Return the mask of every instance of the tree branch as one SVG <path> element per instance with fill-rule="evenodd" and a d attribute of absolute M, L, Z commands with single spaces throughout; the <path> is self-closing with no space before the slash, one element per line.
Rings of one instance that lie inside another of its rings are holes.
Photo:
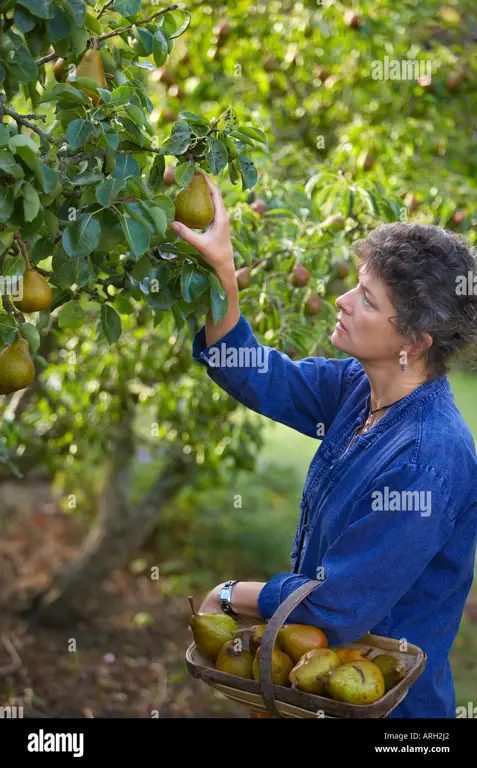
<path fill-rule="evenodd" d="M 2 104 L 0 104 L 0 119 L 3 115 L 7 115 L 11 117 L 19 124 L 32 130 L 42 138 L 54 144 L 59 145 L 63 143 L 63 139 L 56 139 L 49 134 L 43 131 L 26 118 L 31 117 L 38 119 L 45 120 L 45 117 L 32 114 L 26 115 L 28 116 L 18 114 L 15 110 L 9 108 Z"/>
<path fill-rule="evenodd" d="M 177 5 L 171 5 L 164 9 L 153 14 L 149 17 L 143 20 L 135 22 L 136 27 L 149 23 L 157 17 L 168 12 L 173 11 L 180 7 Z M 128 27 L 118 29 L 95 38 L 93 37 L 89 39 L 97 42 L 101 42 L 112 37 L 117 36 L 131 29 L 133 25 L 129 25 Z M 51 53 L 37 60 L 36 64 L 40 66 L 58 57 L 56 53 Z M 106 5 L 102 11 L 106 10 Z M 110 6 L 110 3 L 106 4 Z"/>

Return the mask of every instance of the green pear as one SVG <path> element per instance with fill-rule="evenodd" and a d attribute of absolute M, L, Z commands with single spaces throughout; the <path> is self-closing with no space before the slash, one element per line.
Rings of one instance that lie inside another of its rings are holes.
<path fill-rule="evenodd" d="M 30 354 L 28 341 L 20 336 L 17 331 L 17 337 L 13 343 L 3 349 L 0 353 L 0 394 L 5 395 L 25 388 L 31 385 L 35 378 L 35 368 L 32 360 Z"/>
<path fill-rule="evenodd" d="M 22 299 L 13 301 L 14 306 L 22 312 L 36 312 L 48 308 L 51 303 L 53 294 L 49 284 L 42 275 L 30 267 L 27 267 L 22 278 Z"/>
<path fill-rule="evenodd" d="M 193 612 L 189 622 L 197 648 L 201 655 L 215 662 L 222 647 L 228 641 L 233 640 L 233 632 L 238 629 L 238 625 L 232 616 L 222 613 L 196 613 L 192 602 L 192 598 L 189 598 Z"/>
<path fill-rule="evenodd" d="M 302 656 L 290 673 L 289 677 L 292 687 L 308 693 L 321 694 L 325 689 L 325 676 L 330 670 L 341 666 L 341 662 L 337 652 L 329 648 L 313 648 Z"/>
<path fill-rule="evenodd" d="M 272 653 L 272 680 L 273 684 L 284 686 L 289 686 L 289 675 L 293 667 L 293 662 L 287 654 L 274 646 Z M 260 657 L 261 645 L 257 650 L 254 658 L 252 671 L 254 680 L 260 681 Z"/>
<path fill-rule="evenodd" d="M 178 192 L 174 200 L 175 208 L 175 220 L 184 224 L 190 228 L 203 229 L 207 227 L 213 220 L 215 211 L 212 196 L 205 177 L 202 173 L 196 173 L 189 184 Z"/>
<path fill-rule="evenodd" d="M 379 667 L 369 660 L 356 660 L 344 664 L 328 672 L 325 678 L 326 689 L 333 699 L 340 701 L 358 705 L 365 705 L 373 703 L 383 696 L 385 692 L 385 685 L 383 675 Z"/>
<path fill-rule="evenodd" d="M 399 681 L 405 677 L 406 673 L 406 667 L 403 661 L 389 654 L 379 654 L 372 659 L 372 661 L 382 672 L 386 688 L 386 692 L 395 686 Z"/>
<path fill-rule="evenodd" d="M 244 678 L 253 679 L 252 670 L 254 657 L 251 652 L 243 648 L 239 637 L 224 643 L 218 654 L 215 664 L 215 669 Z"/>

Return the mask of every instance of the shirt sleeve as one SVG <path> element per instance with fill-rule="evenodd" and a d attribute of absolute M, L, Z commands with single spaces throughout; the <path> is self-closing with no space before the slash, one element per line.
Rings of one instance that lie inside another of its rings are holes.
<path fill-rule="evenodd" d="M 385 473 L 375 481 L 370 489 L 353 504 L 349 525 L 332 544 L 317 567 L 322 566 L 323 582 L 300 602 L 287 617 L 286 623 L 312 624 L 323 630 L 332 646 L 354 641 L 363 636 L 379 623 L 419 578 L 428 564 L 453 533 L 454 514 L 445 480 L 435 467 L 406 464 Z M 279 573 L 265 584 L 258 596 L 258 608 L 263 620 L 270 618 L 282 602 L 301 585 L 312 580 L 301 574 Z"/>
<path fill-rule="evenodd" d="M 331 425 L 343 401 L 346 389 L 359 370 L 359 365 L 355 358 L 338 359 L 319 356 L 293 361 L 285 354 L 271 347 L 259 343 L 249 323 L 242 313 L 236 325 L 215 344 L 206 346 L 205 325 L 196 334 L 193 341 L 192 354 L 195 360 L 206 367 L 209 377 L 236 400 L 254 411 L 292 428 L 308 436 L 320 439 Z"/>

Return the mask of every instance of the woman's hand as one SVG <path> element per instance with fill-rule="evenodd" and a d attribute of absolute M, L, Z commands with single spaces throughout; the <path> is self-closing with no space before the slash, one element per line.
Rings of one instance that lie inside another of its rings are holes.
<path fill-rule="evenodd" d="M 217 275 L 235 271 L 229 223 L 229 216 L 225 208 L 220 190 L 217 186 L 213 184 L 206 174 L 203 174 L 211 191 L 214 208 L 214 219 L 205 233 L 201 234 L 191 229 L 182 223 L 173 221 L 170 226 L 180 237 L 197 249 L 204 259 L 215 271 Z"/>

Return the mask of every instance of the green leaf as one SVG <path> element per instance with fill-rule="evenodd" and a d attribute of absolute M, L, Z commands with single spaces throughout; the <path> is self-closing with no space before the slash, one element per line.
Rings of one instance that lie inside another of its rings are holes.
<path fill-rule="evenodd" d="M 103 331 L 107 339 L 110 344 L 115 342 L 120 338 L 122 331 L 122 326 L 121 319 L 117 311 L 110 304 L 104 303 L 101 307 L 101 322 Z"/>
<path fill-rule="evenodd" d="M 250 189 L 256 184 L 258 177 L 257 169 L 254 163 L 251 159 L 241 154 L 237 160 L 239 164 L 242 174 L 244 183 L 246 187 Z"/>
<path fill-rule="evenodd" d="M 228 162 L 228 156 L 226 146 L 218 139 L 212 136 L 208 137 L 209 151 L 207 154 L 207 159 L 212 173 L 216 175 L 226 167 Z"/>
<path fill-rule="evenodd" d="M 65 253 L 61 247 L 57 247 L 53 254 L 52 263 L 52 267 L 54 274 L 54 282 L 62 289 L 66 289 L 75 284 L 79 261 L 72 261 Z"/>
<path fill-rule="evenodd" d="M 40 200 L 36 190 L 29 182 L 25 182 L 23 189 L 23 208 L 25 221 L 30 222 L 36 218 L 40 209 Z"/>
<path fill-rule="evenodd" d="M 250 127 L 246 127 L 240 126 L 239 131 L 241 134 L 251 138 L 259 142 L 267 144 L 267 138 L 264 132 L 259 129 L 254 128 Z"/>
<path fill-rule="evenodd" d="M 175 207 L 173 201 L 166 195 L 161 194 L 156 196 L 153 201 L 155 206 L 159 207 L 165 214 L 167 219 L 167 223 L 169 224 L 173 221 L 175 213 Z"/>
<path fill-rule="evenodd" d="M 157 67 L 161 67 L 167 59 L 169 51 L 166 37 L 162 31 L 158 29 L 155 33 L 153 38 L 152 45 L 152 50 L 154 61 Z"/>
<path fill-rule="evenodd" d="M 82 27 L 84 25 L 86 18 L 86 13 L 87 9 L 85 0 L 66 0 L 67 5 L 71 10 L 74 21 L 78 27 Z"/>
<path fill-rule="evenodd" d="M 141 256 L 148 250 L 150 242 L 150 233 L 145 225 L 135 220 L 129 216 L 125 215 L 120 218 L 121 226 L 132 253 L 137 257 Z"/>
<path fill-rule="evenodd" d="M 133 306 L 130 300 L 122 293 L 115 295 L 114 302 L 114 306 L 117 311 L 121 314 L 126 315 L 133 314 L 134 310 Z"/>
<path fill-rule="evenodd" d="M 8 145 L 11 152 L 20 156 L 32 170 L 34 166 L 30 164 L 32 157 L 39 154 L 39 146 L 28 136 L 22 134 L 18 134 L 11 137 Z"/>
<path fill-rule="evenodd" d="M 40 103 L 63 100 L 73 104 L 87 105 L 89 104 L 89 100 L 86 94 L 66 83 L 58 83 L 44 93 L 40 99 Z"/>
<path fill-rule="evenodd" d="M 0 147 L 5 147 L 8 145 L 10 138 L 10 132 L 6 125 L 2 124 L 0 124 Z"/>
<path fill-rule="evenodd" d="M 121 178 L 126 179 L 132 176 L 136 176 L 140 175 L 140 169 L 138 163 L 131 155 L 118 153 L 116 155 L 116 166 L 112 176 L 115 178 Z"/>
<path fill-rule="evenodd" d="M 175 171 L 175 175 L 176 183 L 180 186 L 187 186 L 192 179 L 194 175 L 195 171 L 195 161 L 188 161 L 190 162 L 180 164 L 176 167 Z"/>
<path fill-rule="evenodd" d="M 228 301 L 226 293 L 224 298 L 220 295 L 217 289 L 214 285 L 210 285 L 210 295 L 211 307 L 212 315 L 214 323 L 218 322 L 226 315 L 228 308 Z"/>
<path fill-rule="evenodd" d="M 31 31 L 35 27 L 36 23 L 36 19 L 26 10 L 20 6 L 16 6 L 14 13 L 14 17 L 13 19 L 15 28 L 24 33 Z"/>
<path fill-rule="evenodd" d="M 95 35 L 101 35 L 103 30 L 101 24 L 97 19 L 87 12 L 85 18 L 85 24 L 86 28 L 90 30 Z"/>
<path fill-rule="evenodd" d="M 183 34 L 186 30 L 190 24 L 191 20 L 191 14 L 187 11 L 183 9 L 179 9 L 187 15 L 186 21 L 173 33 L 169 35 L 170 40 L 177 38 Z"/>
<path fill-rule="evenodd" d="M 246 247 L 237 239 L 232 237 L 231 240 L 233 246 L 238 252 L 242 257 L 248 266 L 252 266 L 252 256 Z"/>
<path fill-rule="evenodd" d="M 62 234 L 62 241 L 63 247 L 67 254 L 72 258 L 80 258 L 89 255 L 98 247 L 101 228 L 99 222 L 93 218 L 92 214 L 83 214 L 78 216 L 77 220 L 67 225 Z"/>
<path fill-rule="evenodd" d="M 68 178 L 70 183 L 77 186 L 90 184 L 97 181 L 102 181 L 104 178 L 104 174 L 100 171 L 86 170 L 83 174 L 79 174 L 75 176 Z"/>
<path fill-rule="evenodd" d="M 106 123 L 101 123 L 101 129 L 103 133 L 104 137 L 109 148 L 116 150 L 118 146 L 119 142 L 119 133 L 109 125 Z M 99 91 L 104 89 L 98 89 Z"/>
<path fill-rule="evenodd" d="M 147 213 L 153 222 L 157 234 L 163 236 L 164 236 L 167 228 L 167 219 L 166 215 L 162 209 L 156 206 L 150 206 L 143 204 L 143 208 Z"/>
<path fill-rule="evenodd" d="M 79 119 L 75 119 L 68 125 L 67 134 L 67 139 L 71 149 L 77 149 L 83 145 L 86 140 L 94 131 L 94 126 L 89 120 Z"/>
<path fill-rule="evenodd" d="M 39 166 L 40 172 L 38 180 L 42 188 L 43 192 L 49 194 L 53 192 L 57 186 L 59 179 L 57 172 L 51 167 L 39 161 Z"/>
<path fill-rule="evenodd" d="M 51 237 L 56 238 L 59 228 L 59 219 L 49 210 L 45 210 L 44 213 L 45 222 Z"/>
<path fill-rule="evenodd" d="M 30 352 L 32 355 L 36 353 L 40 345 L 40 335 L 38 329 L 33 324 L 29 323 L 22 323 L 19 325 L 19 329 L 22 336 L 24 338 L 28 341 L 30 348 Z"/>
<path fill-rule="evenodd" d="M 37 264 L 50 256 L 53 250 L 53 240 L 49 237 L 40 237 L 33 246 L 31 250 L 31 259 L 33 263 Z"/>
<path fill-rule="evenodd" d="M 114 11 L 120 14 L 125 17 L 133 16 L 141 10 L 142 0 L 115 0 L 114 7 Z"/>
<path fill-rule="evenodd" d="M 150 171 L 148 182 L 150 186 L 155 186 L 163 183 L 163 176 L 165 168 L 165 160 L 164 155 L 156 154 L 153 164 Z"/>
<path fill-rule="evenodd" d="M 11 62 L 11 66 L 15 73 L 16 78 L 22 83 L 30 83 L 36 81 L 38 70 L 35 60 L 26 48 L 23 48 L 15 52 L 15 56 Z"/>
<path fill-rule="evenodd" d="M 18 4 L 25 8 L 32 14 L 38 18 L 45 19 L 53 18 L 53 5 L 51 0 L 18 0 Z"/>
<path fill-rule="evenodd" d="M 8 223 L 14 208 L 14 202 L 15 202 L 12 189 L 11 187 L 4 190 L 0 190 L 0 223 Z"/>
<path fill-rule="evenodd" d="M 18 166 L 12 153 L 5 149 L 1 149 L 0 152 L 0 170 L 1 170 L 10 175 L 18 177 L 16 174 L 15 169 Z"/>
<path fill-rule="evenodd" d="M 145 122 L 145 117 L 143 111 L 137 106 L 133 104 L 129 104 L 125 106 L 125 110 L 131 119 L 137 126 L 142 127 Z"/>
<path fill-rule="evenodd" d="M 253 147 L 255 147 L 255 141 L 253 140 L 248 136 L 240 131 L 233 131 L 228 135 L 231 137 L 236 138 L 242 142 Z"/>
<path fill-rule="evenodd" d="M 206 291 L 209 286 L 209 280 L 207 275 L 200 271 L 190 264 L 185 263 L 181 271 L 181 290 L 182 296 L 187 303 L 190 303 L 194 301 Z"/>
<path fill-rule="evenodd" d="M 134 87 L 127 85 L 122 85 L 112 91 L 111 92 L 111 97 L 107 106 L 109 107 L 113 106 L 115 107 L 122 106 L 126 104 L 130 101 L 134 94 Z"/>
<path fill-rule="evenodd" d="M 191 134 L 191 128 L 186 121 L 177 121 L 174 125 L 170 136 L 163 145 L 160 150 L 162 154 L 169 154 L 176 155 L 183 154 L 189 147 L 192 139 Z"/>
<path fill-rule="evenodd" d="M 48 41 L 53 44 L 65 38 L 69 34 L 71 22 L 70 21 L 67 14 L 62 9 L 55 5 L 53 9 L 54 13 L 53 17 L 47 21 L 47 31 Z"/>
<path fill-rule="evenodd" d="M 97 187 L 95 195 L 99 204 L 105 207 L 109 207 L 117 198 L 120 191 L 124 189 L 126 182 L 123 178 L 114 178 L 112 179 L 108 179 L 104 181 Z"/>
<path fill-rule="evenodd" d="M 131 31 L 133 34 L 135 39 L 139 44 L 142 49 L 145 53 L 140 55 L 148 56 L 152 53 L 153 47 L 153 37 L 152 33 L 148 30 L 134 25 Z"/>
<path fill-rule="evenodd" d="M 58 315 L 58 323 L 61 328 L 74 330 L 83 327 L 86 316 L 86 314 L 79 304 L 77 300 L 72 300 L 63 305 Z"/>
<path fill-rule="evenodd" d="M 152 265 L 150 261 L 146 255 L 143 255 L 135 265 L 131 273 L 134 279 L 139 282 L 149 276 L 152 270 Z"/>

